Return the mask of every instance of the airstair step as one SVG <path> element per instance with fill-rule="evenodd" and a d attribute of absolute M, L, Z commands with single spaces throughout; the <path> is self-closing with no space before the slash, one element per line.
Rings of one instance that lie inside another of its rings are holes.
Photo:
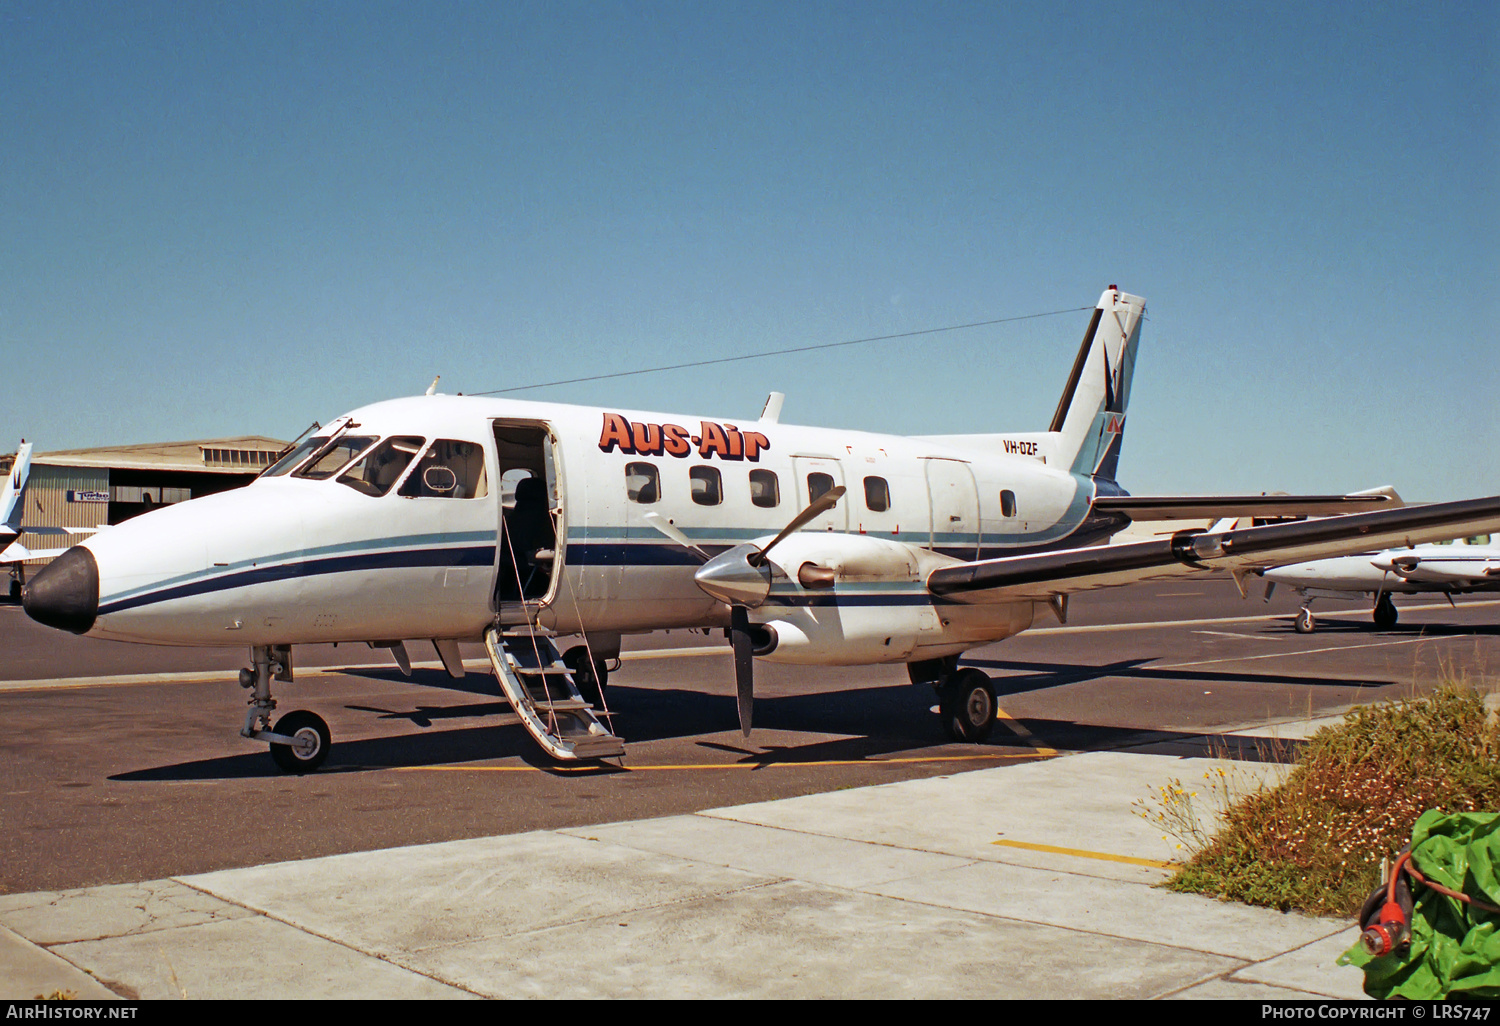
<path fill-rule="evenodd" d="M 594 735 L 587 738 L 581 738 L 573 743 L 573 753 L 576 758 L 593 759 L 608 758 L 625 755 L 624 741 L 613 735 Z"/>
<path fill-rule="evenodd" d="M 599 719 L 592 705 L 580 695 L 570 670 L 562 663 L 550 638 L 533 631 L 505 632 L 494 626 L 484 636 L 487 650 L 500 688 L 525 727 L 547 753 L 562 761 L 611 758 L 625 755 L 623 740 L 612 734 Z"/>
<path fill-rule="evenodd" d="M 593 708 L 589 703 L 580 699 L 567 698 L 550 700 L 539 697 L 533 697 L 533 707 L 540 711 L 575 711 Z"/>

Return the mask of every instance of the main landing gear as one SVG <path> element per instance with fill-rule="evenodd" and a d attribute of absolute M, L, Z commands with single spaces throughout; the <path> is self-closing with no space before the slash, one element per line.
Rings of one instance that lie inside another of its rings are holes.
<path fill-rule="evenodd" d="M 597 657 L 591 660 L 589 649 L 583 645 L 575 645 L 562 654 L 561 661 L 572 671 L 575 683 L 583 698 L 596 708 L 602 705 L 603 694 L 608 684 L 608 661 L 601 657 Z"/>
<path fill-rule="evenodd" d="M 1373 622 L 1377 629 L 1388 630 L 1396 626 L 1399 617 L 1389 592 L 1383 592 L 1377 596 L 1372 615 Z M 1310 609 L 1311 601 L 1309 598 L 1296 615 L 1293 622 L 1296 633 L 1312 633 L 1316 627 L 1316 621 Z"/>
<path fill-rule="evenodd" d="M 306 710 L 296 710 L 283 715 L 272 729 L 271 716 L 277 704 L 269 692 L 272 679 L 289 682 L 293 680 L 290 646 L 256 646 L 251 648 L 252 667 L 240 670 L 239 677 L 241 687 L 253 690 L 241 736 L 269 742 L 271 755 L 276 765 L 284 772 L 303 774 L 316 770 L 326 760 L 332 737 L 327 724 L 320 716 Z"/>
<path fill-rule="evenodd" d="M 912 683 L 933 685 L 939 700 L 938 706 L 944 727 L 955 741 L 979 744 L 988 738 L 996 721 L 998 705 L 993 681 L 982 671 L 975 668 L 957 669 L 957 655 L 942 659 L 921 661 L 907 664 Z"/>

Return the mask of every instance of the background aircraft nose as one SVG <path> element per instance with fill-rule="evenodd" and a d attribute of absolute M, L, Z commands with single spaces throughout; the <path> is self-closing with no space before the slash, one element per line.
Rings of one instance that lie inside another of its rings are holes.
<path fill-rule="evenodd" d="M 45 625 L 79 634 L 86 634 L 94 624 L 97 615 L 99 596 L 99 578 L 98 567 L 93 553 L 85 547 L 75 546 L 53 560 L 27 583 L 23 599 L 24 610 L 33 619 Z"/>

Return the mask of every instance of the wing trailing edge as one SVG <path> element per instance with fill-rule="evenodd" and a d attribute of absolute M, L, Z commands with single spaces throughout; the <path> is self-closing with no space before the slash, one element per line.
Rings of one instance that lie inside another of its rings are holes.
<path fill-rule="evenodd" d="M 1094 503 L 1095 511 L 1121 513 L 1133 521 L 1154 521 L 1254 517 L 1334 516 L 1402 506 L 1400 498 L 1388 490 L 1341 495 L 1214 495 L 1192 496 L 1099 496 Z"/>
<path fill-rule="evenodd" d="M 1241 574 L 1274 566 L 1500 531 L 1500 496 L 1216 532 L 1184 531 L 1167 538 L 1124 544 L 1080 548 L 986 560 L 936 569 L 926 579 L 931 594 L 955 602 L 986 603 L 1028 599 L 1042 601 L 1055 596 L 1213 570 Z"/>

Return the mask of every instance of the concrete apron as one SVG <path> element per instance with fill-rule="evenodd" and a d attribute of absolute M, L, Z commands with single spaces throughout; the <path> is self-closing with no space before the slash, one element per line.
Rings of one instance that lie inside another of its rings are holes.
<path fill-rule="evenodd" d="M 1289 915 L 1157 889 L 1179 849 L 1144 815 L 1161 786 L 1212 781 L 1222 769 L 1243 788 L 1279 768 L 1157 754 L 1101 752 L 657 819 L 357 853 L 127 885 L 0 897 L 0 997 L 26 999 L 60 990 L 85 997 L 196 998 L 660 997 L 809 998 L 1360 998 L 1361 972 L 1333 962 L 1358 936 L 1351 922 Z"/>

